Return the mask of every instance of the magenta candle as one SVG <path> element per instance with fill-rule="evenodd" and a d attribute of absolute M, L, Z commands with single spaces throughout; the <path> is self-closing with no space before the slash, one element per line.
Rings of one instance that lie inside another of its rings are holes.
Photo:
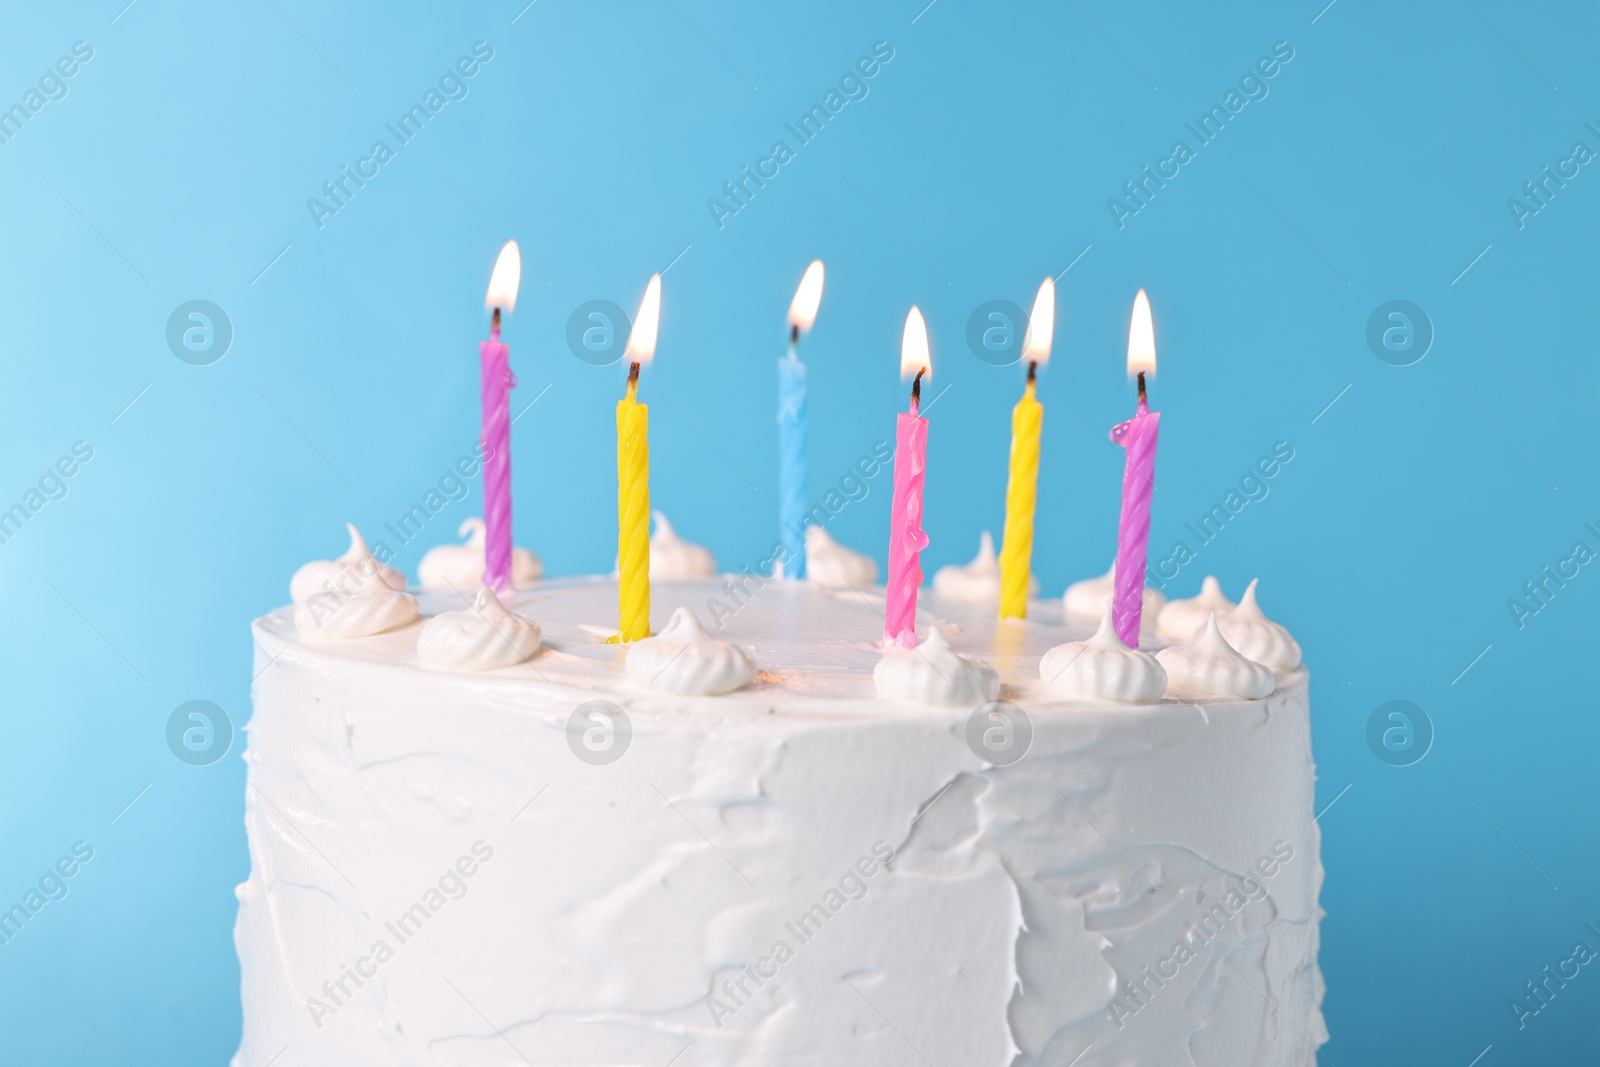
<path fill-rule="evenodd" d="M 1113 428 L 1109 438 L 1126 449 L 1126 458 L 1114 575 L 1113 626 L 1120 640 L 1131 648 L 1137 648 L 1141 625 L 1154 471 L 1160 414 L 1149 410 L 1144 375 L 1155 372 L 1155 353 L 1152 323 L 1147 295 L 1141 289 L 1136 297 L 1129 333 L 1128 370 L 1138 378 L 1138 402 L 1135 417 Z"/>
<path fill-rule="evenodd" d="M 925 323 L 919 309 L 913 306 L 907 318 L 902 342 L 902 374 L 914 373 L 909 409 L 898 415 L 887 576 L 884 647 L 909 649 L 916 646 L 915 621 L 918 591 L 924 577 L 920 568 L 920 553 L 929 543 L 922 525 L 928 421 L 920 415 L 920 380 L 931 371 Z"/>
<path fill-rule="evenodd" d="M 481 581 L 507 603 L 511 594 L 512 524 L 509 391 L 516 383 L 508 362 L 509 348 L 500 341 L 502 311 L 513 310 L 520 279 L 520 255 L 515 241 L 508 241 L 501 251 L 494 268 L 486 300 L 493 313 L 490 339 L 480 343 L 485 544 L 485 569 Z"/>

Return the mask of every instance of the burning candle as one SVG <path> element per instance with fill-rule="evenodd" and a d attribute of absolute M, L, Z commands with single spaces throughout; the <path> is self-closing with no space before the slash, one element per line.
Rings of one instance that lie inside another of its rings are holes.
<path fill-rule="evenodd" d="M 658 334 L 660 303 L 660 275 L 650 278 L 625 350 L 630 366 L 625 397 L 617 405 L 618 518 L 619 628 L 615 641 L 628 642 L 650 637 L 649 521 L 648 407 L 635 399 L 641 367 L 652 359 Z"/>
<path fill-rule="evenodd" d="M 480 343 L 485 543 L 485 569 L 481 582 L 508 602 L 512 591 L 511 565 L 513 548 L 509 437 L 510 433 L 509 391 L 517 382 L 508 365 L 509 348 L 500 341 L 502 313 L 513 311 L 520 283 L 520 254 L 516 241 L 506 241 L 493 268 L 485 303 L 492 312 L 491 338 Z"/>
<path fill-rule="evenodd" d="M 1028 373 L 1024 393 L 1014 409 L 1003 544 L 999 559 L 1001 571 L 1000 618 L 1026 618 L 1033 540 L 1043 409 L 1036 397 L 1036 378 L 1038 367 L 1048 361 L 1053 337 L 1055 295 L 1053 279 L 1047 277 L 1039 288 L 1024 338 L 1022 358 L 1028 362 Z"/>
<path fill-rule="evenodd" d="M 823 262 L 816 259 L 807 268 L 794 296 L 789 311 L 790 337 L 787 355 L 779 361 L 778 394 L 780 531 L 784 561 L 782 572 L 786 579 L 802 579 L 805 571 L 805 531 L 807 507 L 807 425 L 806 408 L 807 372 L 796 351 L 800 335 L 812 327 L 821 298 L 824 278 Z"/>
<path fill-rule="evenodd" d="M 889 547 L 884 640 L 884 647 L 908 649 L 916 646 L 915 617 L 918 592 L 923 577 L 920 567 L 920 551 L 929 544 L 922 523 L 928 421 L 919 414 L 922 377 L 932 375 L 927 329 L 921 311 L 914 305 L 907 317 L 902 338 L 901 377 L 913 376 L 908 410 L 898 415 Z"/>
<path fill-rule="evenodd" d="M 1127 449 L 1114 579 L 1113 624 L 1119 639 L 1130 648 L 1138 647 L 1146 570 L 1148 537 L 1159 420 L 1159 413 L 1149 410 L 1146 389 L 1146 373 L 1153 375 L 1157 366 L 1149 300 L 1141 288 L 1135 299 L 1129 330 L 1127 369 L 1130 376 L 1137 376 L 1138 399 L 1135 417 L 1113 428 L 1109 439 Z"/>

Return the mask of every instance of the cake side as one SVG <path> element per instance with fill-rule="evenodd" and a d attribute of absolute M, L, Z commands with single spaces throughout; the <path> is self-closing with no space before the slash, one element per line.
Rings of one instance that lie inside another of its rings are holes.
<path fill-rule="evenodd" d="M 503 1064 L 514 1049 L 531 1064 L 689 1064 L 886 1063 L 920 1049 L 941 1063 L 990 1064 L 1095 1063 L 1305 1064 L 1323 1035 L 1315 954 L 1320 861 L 1313 813 L 1307 677 L 1296 671 L 1266 700 L 1079 707 L 1041 699 L 1028 673 L 1042 649 L 1082 634 L 1043 607 L 1026 627 L 997 628 L 984 608 L 929 602 L 959 648 L 993 660 L 1034 728 L 1027 757 L 1004 768 L 985 764 L 965 742 L 969 710 L 884 705 L 870 690 L 871 639 L 850 640 L 874 605 L 797 587 L 763 592 L 728 621 L 725 637 L 757 648 L 764 674 L 750 691 L 719 698 L 666 698 L 631 687 L 594 625 L 615 586 L 582 581 L 538 590 L 519 602 L 545 626 L 548 650 L 524 666 L 475 677 L 420 670 L 402 632 L 327 647 L 301 643 L 281 616 L 259 622 L 255 714 L 248 728 L 250 879 L 242 885 L 236 937 L 244 976 L 245 1036 L 234 1067 L 263 1067 L 288 1046 L 283 1063 Z M 569 745 L 568 722 L 577 702 L 600 695 L 626 710 L 633 730 L 624 757 L 606 766 L 583 762 Z M 659 611 L 719 594 L 713 582 L 658 589 Z"/>

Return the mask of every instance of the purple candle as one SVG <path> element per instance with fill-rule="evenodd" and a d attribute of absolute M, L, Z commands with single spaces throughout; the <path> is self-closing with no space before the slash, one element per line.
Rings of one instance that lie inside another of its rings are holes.
<path fill-rule="evenodd" d="M 492 310 L 491 338 L 480 343 L 484 490 L 485 565 L 482 582 L 507 603 L 512 592 L 511 565 L 513 543 L 510 470 L 510 442 L 509 389 L 517 383 L 508 365 L 509 348 L 500 342 L 501 314 L 513 310 L 520 282 L 520 255 L 516 241 L 508 241 L 499 254 L 491 277 L 485 305 Z"/>
<path fill-rule="evenodd" d="M 1160 414 L 1149 410 L 1144 376 L 1155 371 L 1155 349 L 1151 314 L 1147 296 L 1142 289 L 1137 294 L 1130 323 L 1127 366 L 1130 375 L 1137 375 L 1138 401 L 1135 417 L 1113 428 L 1109 438 L 1126 449 L 1126 459 L 1114 579 L 1113 626 L 1120 640 L 1132 649 L 1138 647 L 1142 613 L 1154 471 Z"/>
<path fill-rule="evenodd" d="M 920 566 L 920 553 L 929 543 L 922 525 L 928 420 L 920 415 L 920 387 L 923 376 L 931 376 L 931 361 L 925 321 L 919 309 L 914 305 L 907 316 L 902 342 L 901 365 L 902 377 L 914 374 L 908 411 L 898 415 L 891 512 L 891 534 L 888 555 L 884 648 L 916 648 L 915 620 L 918 592 L 923 576 Z"/>

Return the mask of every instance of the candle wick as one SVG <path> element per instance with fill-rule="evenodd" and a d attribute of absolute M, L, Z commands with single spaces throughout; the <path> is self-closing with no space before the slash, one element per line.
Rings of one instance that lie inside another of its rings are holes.
<path fill-rule="evenodd" d="M 640 363 L 632 361 L 627 381 L 627 394 L 629 398 L 635 397 L 637 390 L 640 372 Z"/>
<path fill-rule="evenodd" d="M 926 368 L 918 370 L 913 382 L 911 392 L 911 402 L 915 406 L 920 404 L 921 387 L 920 383 Z"/>
<path fill-rule="evenodd" d="M 1038 365 L 1036 361 L 1030 361 L 1027 378 L 1028 383 L 1032 384 L 1036 381 Z"/>
<path fill-rule="evenodd" d="M 1145 373 L 1141 371 L 1137 376 L 1137 382 L 1138 398 L 1141 404 L 1147 402 L 1147 398 Z"/>
<path fill-rule="evenodd" d="M 797 345 L 800 334 L 800 328 L 798 323 L 791 323 L 790 340 L 791 349 Z"/>

